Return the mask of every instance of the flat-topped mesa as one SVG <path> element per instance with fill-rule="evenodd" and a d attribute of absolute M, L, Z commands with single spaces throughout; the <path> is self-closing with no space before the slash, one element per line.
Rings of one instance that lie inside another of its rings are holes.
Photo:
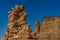
<path fill-rule="evenodd" d="M 44 17 L 42 20 L 42 22 L 46 21 L 44 22 L 51 21 L 52 21 L 56 19 L 56 18 L 60 18 L 60 16 L 52 16 L 48 17 Z"/>
<path fill-rule="evenodd" d="M 60 16 L 55 16 L 51 17 L 47 17 L 42 20 L 42 24 L 40 29 L 42 33 L 43 32 L 46 32 L 57 33 L 58 30 L 57 30 L 59 26 L 60 22 Z"/>
<path fill-rule="evenodd" d="M 42 19 L 42 24 L 40 26 L 40 34 L 38 34 L 38 39 L 36 40 L 60 40 L 60 30 L 59 32 L 60 28 L 60 16 L 55 16 L 51 17 L 46 17 Z"/>
<path fill-rule="evenodd" d="M 40 33 L 40 24 L 37 20 L 36 22 L 36 26 L 34 32 L 36 33 Z"/>

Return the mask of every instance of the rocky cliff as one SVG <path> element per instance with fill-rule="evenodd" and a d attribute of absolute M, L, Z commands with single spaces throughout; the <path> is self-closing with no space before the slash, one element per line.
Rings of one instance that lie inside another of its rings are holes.
<path fill-rule="evenodd" d="M 4 38 L 3 40 L 60 40 L 60 17 L 59 16 L 53 17 L 47 17 L 42 19 L 42 23 L 38 23 L 40 22 L 36 21 L 36 26 L 34 31 L 33 33 L 30 27 L 30 24 L 27 24 L 26 20 L 26 16 L 27 16 L 26 12 L 24 8 L 26 8 L 22 5 L 20 6 L 16 5 L 13 9 L 12 7 L 12 11 L 9 11 L 8 14 L 8 23 L 6 33 L 5 31 L 4 35 L 5 33 Z"/>

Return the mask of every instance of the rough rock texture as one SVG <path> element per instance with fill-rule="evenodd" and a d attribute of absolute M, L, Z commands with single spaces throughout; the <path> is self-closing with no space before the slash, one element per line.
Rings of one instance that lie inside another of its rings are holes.
<path fill-rule="evenodd" d="M 32 32 L 30 28 L 30 25 L 26 23 L 26 17 L 27 15 L 24 9 L 24 6 L 23 5 L 19 6 L 16 5 L 13 9 L 12 7 L 12 11 L 8 12 L 9 16 L 8 14 L 8 23 L 7 32 L 6 30 L 4 40 L 32 40 L 33 39 L 34 40 L 31 35 L 31 31 Z"/>
<path fill-rule="evenodd" d="M 60 17 L 58 16 L 54 17 L 47 17 L 42 20 L 42 24 L 40 26 L 40 33 L 38 35 L 37 39 L 40 40 L 60 40 Z"/>
<path fill-rule="evenodd" d="M 26 18 L 27 14 L 26 13 L 23 5 L 19 6 L 16 5 L 13 9 L 12 7 L 12 11 L 9 11 L 8 14 L 8 24 L 7 29 L 5 33 L 4 38 L 3 40 L 60 40 L 60 17 L 59 16 L 53 17 L 49 17 L 43 18 L 41 23 L 40 24 L 37 20 L 36 22 L 36 26 L 34 32 L 31 31 L 30 25 L 26 23 Z"/>
<path fill-rule="evenodd" d="M 36 33 L 40 33 L 40 24 L 37 20 L 36 22 L 36 26 L 34 32 L 34 33 L 38 34 Z"/>

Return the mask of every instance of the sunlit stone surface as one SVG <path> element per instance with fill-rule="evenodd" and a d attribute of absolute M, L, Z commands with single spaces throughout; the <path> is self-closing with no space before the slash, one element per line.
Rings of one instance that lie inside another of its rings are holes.
<path fill-rule="evenodd" d="M 3 40 L 60 40 L 60 16 L 52 17 L 47 17 L 42 19 L 42 23 L 40 23 L 37 21 L 36 20 L 36 24 L 34 32 L 31 31 L 30 24 L 27 24 L 26 20 L 26 16 L 27 16 L 26 12 L 24 8 L 26 8 L 22 5 L 20 6 L 16 5 L 13 9 L 12 7 L 12 11 L 9 11 L 8 14 L 8 23 L 6 32 L 3 34 L 5 34 Z"/>

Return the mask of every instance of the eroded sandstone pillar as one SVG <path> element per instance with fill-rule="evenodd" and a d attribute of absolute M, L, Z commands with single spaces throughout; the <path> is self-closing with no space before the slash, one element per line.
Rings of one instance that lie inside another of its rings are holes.
<path fill-rule="evenodd" d="M 30 32 L 31 33 L 32 32 L 30 28 L 30 25 L 26 23 L 26 17 L 27 15 L 24 9 L 24 6 L 22 5 L 20 6 L 16 5 L 13 9 L 12 7 L 12 11 L 8 12 L 8 25 L 7 29 L 5 33 L 4 40 L 28 40 L 31 36 Z"/>

